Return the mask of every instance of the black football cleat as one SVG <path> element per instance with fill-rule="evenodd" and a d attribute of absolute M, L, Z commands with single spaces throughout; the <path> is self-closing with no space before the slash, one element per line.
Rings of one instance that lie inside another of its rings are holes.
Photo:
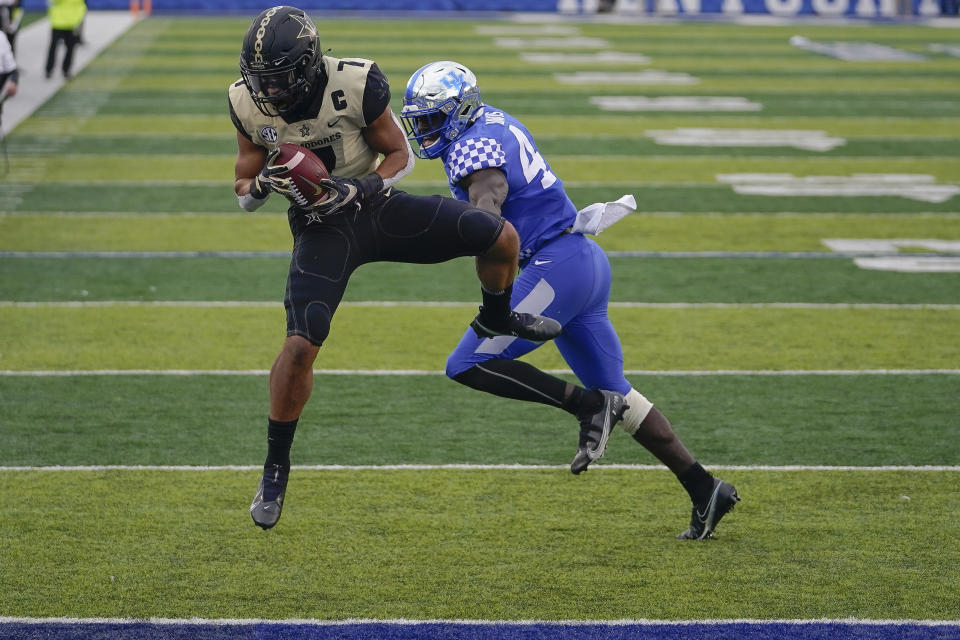
<path fill-rule="evenodd" d="M 512 336 L 536 342 L 544 342 L 557 337 L 562 331 L 562 327 L 559 322 L 549 317 L 511 311 L 504 326 L 498 325 L 483 317 L 483 306 L 480 306 L 480 312 L 470 324 L 470 326 L 479 338 L 492 338 L 498 336 Z"/>
<path fill-rule="evenodd" d="M 256 494 L 250 507 L 250 513 L 255 524 L 266 530 L 272 528 L 278 521 L 280 517 L 290 470 L 277 465 L 272 465 L 265 468 Z"/>
<path fill-rule="evenodd" d="M 622 419 L 625 412 L 629 406 L 625 402 L 624 396 L 616 392 L 601 390 L 604 401 L 599 411 L 581 420 L 581 424 L 578 450 L 571 464 L 571 473 L 578 474 L 586 470 L 589 464 L 603 456 L 609 436 L 616 424 Z"/>
<path fill-rule="evenodd" d="M 735 487 L 728 483 L 715 478 L 712 492 L 708 500 L 693 504 L 690 528 L 675 537 L 679 539 L 691 539 L 702 540 L 711 538 L 714 530 L 721 518 L 733 508 L 740 498 Z"/>

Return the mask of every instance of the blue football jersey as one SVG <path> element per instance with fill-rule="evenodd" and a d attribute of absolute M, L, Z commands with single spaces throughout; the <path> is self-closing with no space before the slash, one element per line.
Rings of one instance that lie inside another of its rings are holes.
<path fill-rule="evenodd" d="M 472 125 L 451 145 L 444 158 L 444 165 L 453 196 L 462 201 L 469 201 L 468 193 L 458 184 L 464 177 L 480 169 L 497 167 L 504 172 L 509 186 L 508 194 L 502 206 L 502 215 L 514 225 L 521 239 L 520 262 L 526 261 L 546 242 L 555 238 L 574 223 L 578 211 L 565 192 L 562 181 L 553 173 L 545 160 L 540 154 L 530 133 L 518 120 L 502 111 L 485 105 Z"/>

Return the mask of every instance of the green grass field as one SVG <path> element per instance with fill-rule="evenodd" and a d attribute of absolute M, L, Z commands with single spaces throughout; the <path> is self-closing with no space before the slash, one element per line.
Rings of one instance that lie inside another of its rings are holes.
<path fill-rule="evenodd" d="M 960 541 L 960 270 L 913 272 L 864 268 L 849 255 L 834 256 L 824 240 L 905 240 L 898 256 L 956 260 L 960 249 L 930 249 L 930 241 L 960 242 L 960 59 L 930 50 L 930 43 L 960 45 L 960 31 L 905 23 L 738 25 L 731 23 L 575 24 L 581 35 L 606 39 L 610 50 L 646 54 L 650 63 L 612 65 L 602 71 L 687 73 L 698 81 L 689 85 L 568 84 L 558 75 L 601 70 L 596 63 L 538 64 L 477 29 L 478 22 L 410 19 L 321 21 L 321 41 L 337 56 L 373 57 L 392 81 L 394 109 L 409 74 L 430 60 L 456 59 L 476 71 L 485 100 L 523 119 L 578 206 L 633 193 L 639 210 L 596 239 L 612 255 L 612 311 L 633 385 L 657 404 L 701 462 L 737 486 L 744 499 L 704 544 L 676 541 L 689 520 L 689 501 L 669 472 L 619 430 L 595 471 L 575 478 L 566 468 L 576 448 L 577 424 L 562 411 L 480 395 L 442 376 L 447 355 L 474 314 L 480 291 L 469 259 L 436 266 L 368 264 L 355 274 L 318 361 L 314 394 L 300 422 L 283 520 L 268 533 L 253 526 L 247 513 L 264 455 L 268 371 L 284 337 L 283 295 L 291 238 L 279 196 L 255 215 L 239 211 L 232 189 L 235 136 L 225 103 L 247 18 L 151 18 L 139 22 L 6 138 L 11 166 L 0 186 L 0 616 L 133 618 L 581 620 L 858 619 L 960 621 Z M 843 139 L 831 149 L 665 143 L 653 133 L 680 129 L 800 131 Z M 749 193 L 729 174 L 790 174 L 799 184 L 871 174 L 907 175 L 906 191 Z M 590 99 L 598 96 L 743 98 L 763 108 L 745 112 L 603 111 Z M 921 62 L 847 62 L 792 47 L 793 34 L 816 40 L 883 44 L 926 56 Z M 421 160 L 402 186 L 413 193 L 447 193 L 441 165 Z M 555 348 L 546 344 L 526 359 L 570 378 Z"/>

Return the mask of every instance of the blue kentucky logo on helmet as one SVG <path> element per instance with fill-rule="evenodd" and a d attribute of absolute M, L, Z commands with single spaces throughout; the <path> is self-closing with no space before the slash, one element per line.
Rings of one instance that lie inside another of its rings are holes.
<path fill-rule="evenodd" d="M 462 73 L 458 73 L 457 71 L 452 70 L 441 79 L 442 83 L 449 88 L 455 88 L 459 91 L 461 89 L 464 81 L 464 77 Z"/>

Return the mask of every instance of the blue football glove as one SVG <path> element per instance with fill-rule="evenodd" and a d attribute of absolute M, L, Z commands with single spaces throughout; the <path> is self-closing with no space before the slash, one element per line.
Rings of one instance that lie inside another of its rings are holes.
<path fill-rule="evenodd" d="M 357 210 L 365 200 L 379 192 L 383 189 L 383 178 L 378 174 L 374 172 L 362 178 L 350 178 L 332 177 L 321 180 L 318 184 L 330 193 L 329 197 L 311 207 L 311 211 L 322 216 L 326 216 L 345 211 Z"/>

